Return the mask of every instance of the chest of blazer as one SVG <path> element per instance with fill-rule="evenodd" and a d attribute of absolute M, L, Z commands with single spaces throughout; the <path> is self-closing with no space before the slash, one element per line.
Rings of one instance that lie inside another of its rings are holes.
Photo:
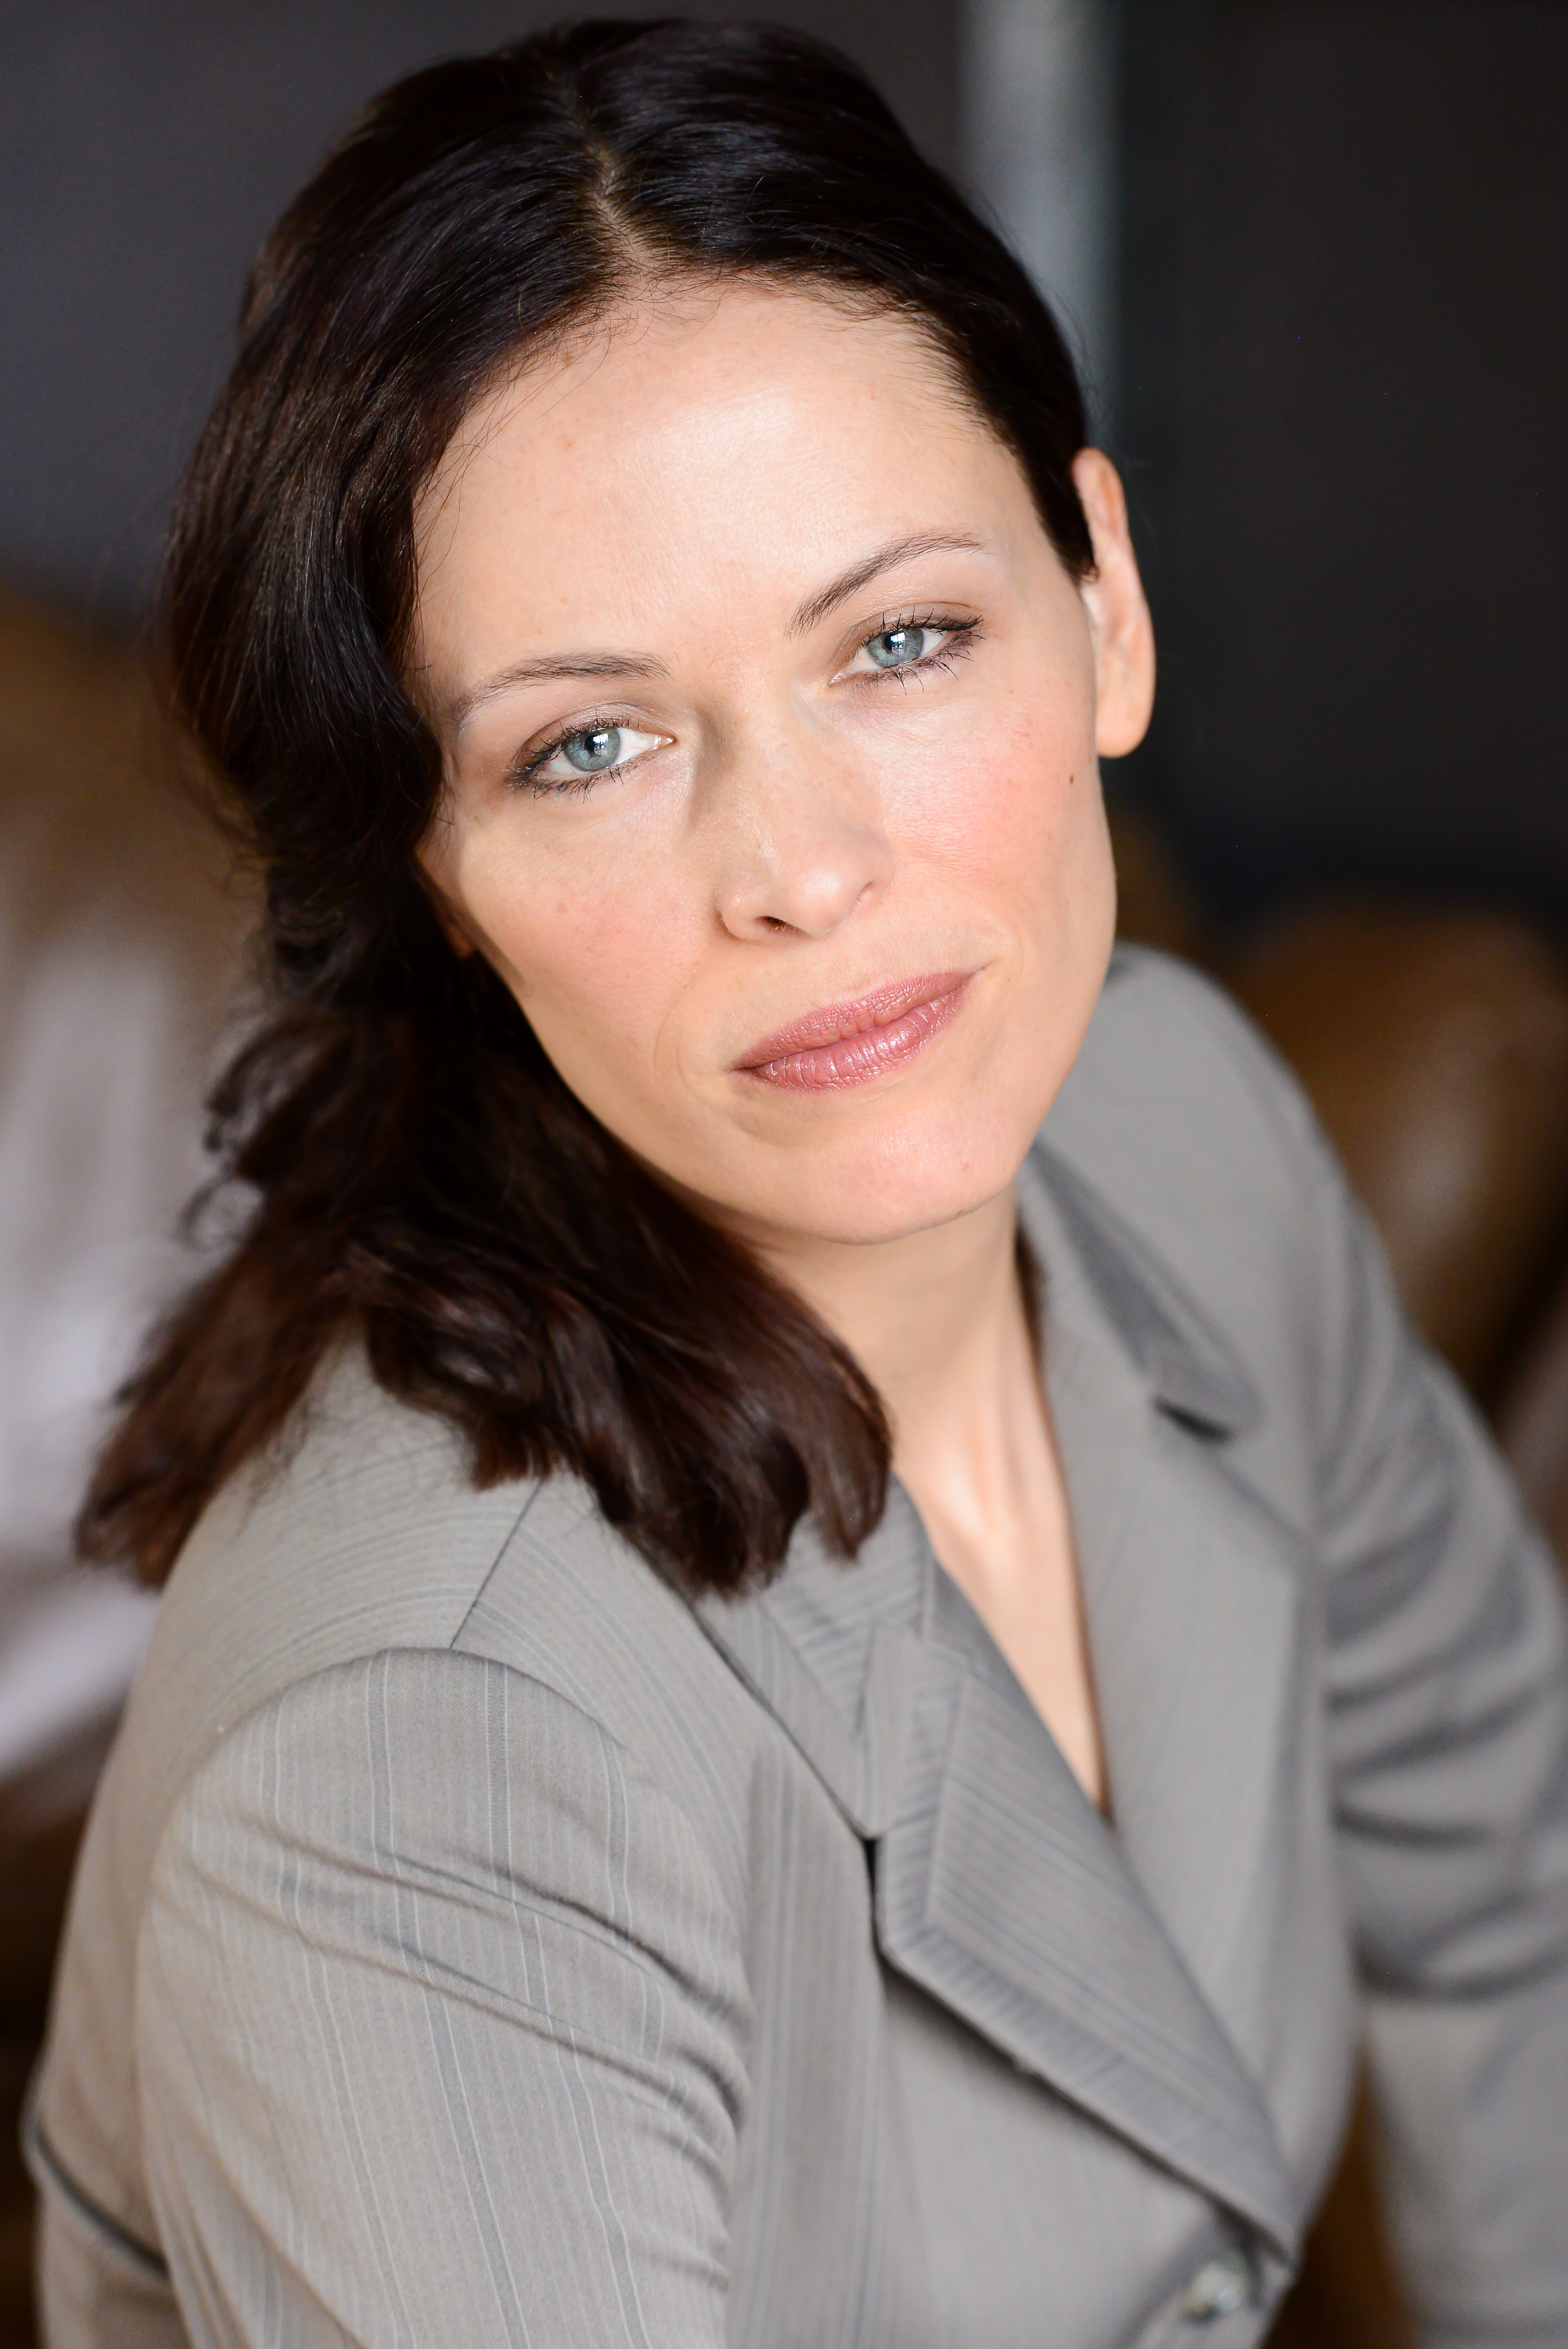
<path fill-rule="evenodd" d="M 50 2200 L 56 2342 L 272 2339 L 265 2311 L 299 2278 L 299 2340 L 628 2342 L 973 2349 L 1259 2338 L 1285 2282 L 1340 2131 L 1357 2039 L 1357 1938 L 1333 1721 L 1346 1670 L 1323 1567 L 1324 1462 L 1350 1459 L 1388 1338 L 1363 1295 L 1343 1202 L 1304 1206 L 1303 1126 L 1280 1081 L 1188 982 L 1145 962 L 1124 971 L 1021 1183 L 1022 1213 L 1045 1278 L 1044 1360 L 1078 1547 L 1114 1819 L 1093 1810 L 983 1627 L 940 1569 L 903 1492 L 852 1568 L 822 1557 L 807 1528 L 761 1594 L 689 1605 L 623 1544 L 568 1479 L 475 1493 L 443 1432 L 387 1402 L 352 1359 L 337 1366 L 288 1465 L 222 1498 L 183 1558 L 89 1834 L 36 2112 L 35 2158 Z M 1339 1497 L 1336 1535 L 1412 1576 L 1467 1516 L 1481 1546 L 1518 1544 L 1503 1489 L 1429 1398 L 1377 1438 L 1404 1447 L 1394 1485 Z M 90 2329 L 131 2276 L 145 2334 Z M 307 2224 L 304 2186 L 336 2220 Z"/>

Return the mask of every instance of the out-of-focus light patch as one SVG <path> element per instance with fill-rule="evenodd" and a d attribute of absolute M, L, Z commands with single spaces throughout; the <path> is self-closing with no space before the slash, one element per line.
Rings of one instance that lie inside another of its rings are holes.
<path fill-rule="evenodd" d="M 156 1594 L 100 1573 L 80 1569 L 39 1590 L 33 1605 L 9 1621 L 0 1650 L 0 1782 L 18 1775 L 48 1758 L 69 1731 L 113 1713 L 136 1673 L 146 1650 L 157 1606 Z"/>

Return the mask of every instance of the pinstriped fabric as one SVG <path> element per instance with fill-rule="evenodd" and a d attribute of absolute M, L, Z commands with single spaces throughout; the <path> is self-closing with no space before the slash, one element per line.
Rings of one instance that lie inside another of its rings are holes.
<path fill-rule="evenodd" d="M 35 2114 L 50 2349 L 316 2349 L 316 2344 L 696 2349 L 1150 2349 L 1187 2337 L 1186 2283 L 1217 2249 L 1245 2249 L 1253 2292 L 1201 2336 L 1227 2349 L 1257 2342 L 1335 2145 L 1357 2031 L 1354 1963 L 1367 1966 L 1407 2231 L 1433 2339 L 1460 2348 L 1568 2341 L 1561 2113 L 1568 2104 L 1568 1650 L 1555 1583 L 1464 1406 L 1417 1351 L 1295 1097 L 1246 1033 L 1197 984 L 1147 960 L 1121 966 L 1020 1193 L 1047 1280 L 1046 1369 L 1070 1490 L 1115 1808 L 1114 1833 L 1091 1812 L 984 1630 L 941 1575 L 903 1494 L 853 1569 L 833 1565 L 804 1531 L 769 1591 L 688 1609 L 563 1480 L 476 1495 L 442 1432 L 387 1402 L 351 1356 L 335 1368 L 292 1459 L 220 1500 L 179 1567 L 86 1844 Z"/>
<path fill-rule="evenodd" d="M 934 1673 L 920 1701 L 907 1806 L 878 1854 L 882 1945 L 905 1972 L 944 2002 L 985 2020 L 987 2034 L 1025 2065 L 1072 2093 L 1080 2106 L 1155 2149 L 1254 2222 L 1287 2260 L 1295 2249 L 1296 2201 L 1266 2114 L 1222 2029 L 1181 1968 L 1172 1946 L 1148 1911 L 1097 1814 L 1074 1818 L 1076 1784 L 1035 1723 L 1027 1739 L 1001 1731 L 996 1712 L 1007 1700 L 972 1676 Z M 1031 1798 L 1033 1779 L 1063 1774 L 1055 1816 Z"/>
<path fill-rule="evenodd" d="M 114 2343 L 117 2349 L 185 2349 L 190 2338 L 169 2288 L 166 2261 L 119 2239 L 100 2212 L 79 2209 L 72 2179 L 58 2171 L 41 2205 L 37 2222 L 36 2265 L 40 2278 L 46 2278 L 49 2331 L 57 2337 L 73 2341 Z M 44 2167 L 36 2137 L 30 2148 L 35 2168 Z"/>
<path fill-rule="evenodd" d="M 438 1424 L 398 1411 L 376 1411 L 372 1458 L 366 1452 L 366 1381 L 352 1357 L 316 1392 L 308 1433 L 286 1467 L 236 1479 L 197 1527 L 170 1583 L 123 1741 L 135 1756 L 129 1775 L 112 1765 L 89 1823 L 77 1879 L 91 1904 L 92 1928 L 68 1934 L 58 1996 L 71 2004 L 75 2064 L 56 2075 L 51 2104 L 57 2129 L 76 2148 L 72 2169 L 88 2198 L 133 2237 L 148 2240 L 152 2223 L 138 2165 L 131 1971 L 124 1958 L 134 1944 L 150 1866 L 170 1805 L 216 1740 L 281 1686 L 345 1655 L 394 1642 L 446 1646 L 533 1495 L 513 1487 L 480 1495 L 467 1488 L 454 1444 Z"/>
<path fill-rule="evenodd" d="M 257 2253 L 354 2340 L 417 2344 L 444 2338 L 459 2305 L 478 2339 L 722 2342 L 726 2213 L 744 2099 L 748 1996 L 736 1920 L 688 1824 L 596 1723 L 553 1692 L 481 1659 L 403 1652 L 344 1666 L 295 1687 L 226 1742 L 172 1818 L 153 1878 L 139 1991 L 148 2168 L 162 2241 L 185 2299 L 222 2339 L 228 2309 L 253 2302 Z M 660 1953 L 680 1946 L 678 1975 Z"/>

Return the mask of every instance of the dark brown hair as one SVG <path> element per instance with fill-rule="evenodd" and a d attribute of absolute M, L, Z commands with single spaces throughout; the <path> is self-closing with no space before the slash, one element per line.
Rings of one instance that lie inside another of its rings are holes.
<path fill-rule="evenodd" d="M 561 1467 L 586 1478 L 607 1518 L 688 1587 L 728 1588 L 772 1569 L 808 1510 L 832 1548 L 852 1555 L 884 1505 L 890 1440 L 879 1398 L 842 1348 L 762 1268 L 645 1174 L 559 1080 L 511 995 L 481 961 L 450 952 L 415 873 L 442 781 L 438 747 L 399 679 L 415 595 L 413 505 L 468 408 L 497 376 L 663 273 L 760 275 L 887 307 L 915 323 L 1021 464 L 1057 554 L 1081 577 L 1092 551 L 1068 468 L 1086 434 L 1073 367 L 1046 307 L 1015 259 L 909 141 L 864 78 L 832 52 L 784 31 L 671 23 L 584 23 L 414 75 L 369 108 L 274 229 L 247 291 L 237 362 L 188 470 L 167 560 L 162 632 L 173 703 L 228 796 L 264 880 L 272 1011 L 212 1100 L 214 1147 L 248 1216 L 232 1252 L 156 1334 L 93 1481 L 78 1527 L 83 1549 L 161 1578 L 214 1489 L 286 1426 L 327 1349 L 355 1336 L 383 1386 L 462 1431 L 480 1482 Z"/>

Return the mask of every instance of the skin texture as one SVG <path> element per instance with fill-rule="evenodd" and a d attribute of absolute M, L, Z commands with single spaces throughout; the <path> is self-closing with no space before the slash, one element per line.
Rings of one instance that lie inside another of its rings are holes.
<path fill-rule="evenodd" d="M 481 951 L 511 988 L 560 1072 L 590 1109 L 664 1179 L 748 1239 L 846 1340 L 884 1393 L 895 1423 L 895 1459 L 944 1563 L 980 1609 L 1093 1797 L 1105 1794 L 1065 1494 L 1012 1267 L 1016 1171 L 1083 1040 L 1111 946 L 1115 896 L 1096 759 L 1133 748 L 1149 717 L 1153 647 L 1114 471 L 1093 450 L 1075 469 L 1096 542 L 1098 574 L 1080 590 L 1050 548 L 1019 468 L 906 324 L 745 283 L 660 288 L 477 405 L 421 501 L 415 688 L 444 746 L 449 791 L 421 859 L 456 951 Z M 959 974 L 963 992 L 921 1049 L 864 1081 L 810 1091 L 763 1082 L 740 1064 L 760 1041 L 808 1014 L 929 974 Z M 557 744 L 574 729 L 621 728 L 623 766 L 584 783 Z M 880 669 L 866 647 L 893 627 L 923 628 L 921 665 Z"/>

